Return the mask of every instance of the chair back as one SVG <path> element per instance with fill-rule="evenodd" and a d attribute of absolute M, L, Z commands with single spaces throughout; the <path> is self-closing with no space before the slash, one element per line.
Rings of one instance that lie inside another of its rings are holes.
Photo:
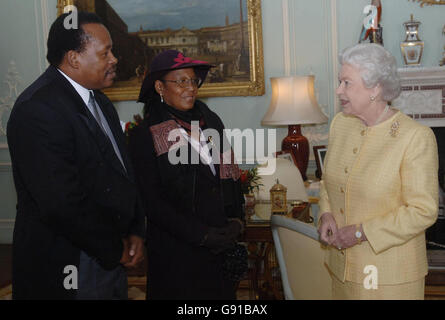
<path fill-rule="evenodd" d="M 286 300 L 328 300 L 332 299 L 332 281 L 329 271 L 324 263 L 326 248 L 319 241 L 319 236 L 317 230 L 314 225 L 302 222 L 285 216 L 273 215 L 271 218 L 271 226 L 276 253 L 280 269 L 283 286 L 284 295 Z"/>

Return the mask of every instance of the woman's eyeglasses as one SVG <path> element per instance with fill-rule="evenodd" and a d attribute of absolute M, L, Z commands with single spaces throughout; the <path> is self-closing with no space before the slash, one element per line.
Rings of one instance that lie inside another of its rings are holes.
<path fill-rule="evenodd" d="M 172 82 L 176 83 L 179 87 L 184 88 L 185 88 L 191 85 L 194 87 L 198 87 L 201 85 L 202 81 L 200 78 L 192 78 L 194 79 L 190 79 L 172 80 L 162 80 L 160 81 L 167 82 Z"/>

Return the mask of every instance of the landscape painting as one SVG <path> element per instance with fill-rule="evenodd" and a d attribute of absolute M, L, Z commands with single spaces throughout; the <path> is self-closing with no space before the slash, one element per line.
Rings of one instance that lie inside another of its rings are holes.
<path fill-rule="evenodd" d="M 59 0 L 59 13 L 63 12 L 64 5 L 74 5 L 78 10 L 94 12 L 100 16 L 112 36 L 115 56 L 119 59 L 116 82 L 114 86 L 104 92 L 113 100 L 136 100 L 142 80 L 146 74 L 150 72 L 150 63 L 154 56 L 163 51 L 172 49 L 177 50 L 194 59 L 207 61 L 214 65 L 207 76 L 205 84 L 200 90 L 200 96 L 223 96 L 260 95 L 264 94 L 264 75 L 262 41 L 260 0 L 125 0 Z"/>

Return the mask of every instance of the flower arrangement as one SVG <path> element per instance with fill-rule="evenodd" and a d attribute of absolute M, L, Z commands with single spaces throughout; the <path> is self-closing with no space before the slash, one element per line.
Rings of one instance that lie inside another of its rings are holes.
<path fill-rule="evenodd" d="M 244 195 L 245 194 L 249 194 L 256 190 L 257 191 L 258 191 L 260 186 L 264 185 L 258 182 L 262 179 L 261 178 L 258 174 L 258 168 L 251 168 L 253 169 L 245 170 L 241 170 L 240 168 L 240 175 L 241 189 Z"/>
<path fill-rule="evenodd" d="M 142 122 L 142 117 L 138 114 L 137 114 L 133 116 L 134 120 L 135 121 L 130 121 L 125 124 L 125 132 L 126 136 L 128 136 L 130 131 L 137 126 Z"/>

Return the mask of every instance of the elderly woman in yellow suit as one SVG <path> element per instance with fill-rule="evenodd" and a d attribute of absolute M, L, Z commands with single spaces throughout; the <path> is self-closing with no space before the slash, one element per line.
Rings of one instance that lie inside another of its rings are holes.
<path fill-rule="evenodd" d="M 438 208 L 438 161 L 436 140 L 432 130 L 413 120 L 396 109 L 389 107 L 388 102 L 397 97 L 401 90 L 394 57 L 379 44 L 360 44 L 343 51 L 339 56 L 341 68 L 337 93 L 344 111 L 336 115 L 331 124 L 328 150 L 325 161 L 325 170 L 322 177 L 319 202 L 321 215 L 319 225 L 320 240 L 328 245 L 326 264 L 332 273 L 333 299 L 424 299 L 424 279 L 428 269 L 426 251 L 425 230 L 436 221 Z"/>

